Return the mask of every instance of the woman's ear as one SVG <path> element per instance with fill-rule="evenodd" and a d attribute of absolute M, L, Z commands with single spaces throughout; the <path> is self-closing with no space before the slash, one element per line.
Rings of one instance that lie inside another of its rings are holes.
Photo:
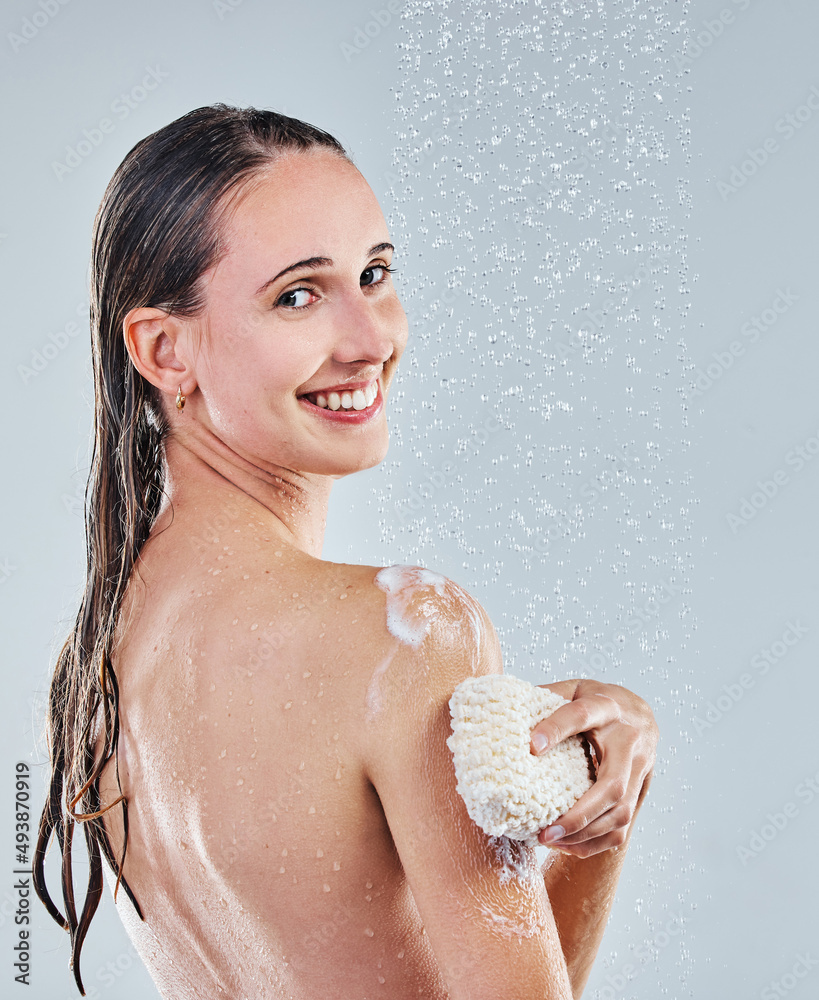
<path fill-rule="evenodd" d="M 127 313 L 123 321 L 123 333 L 126 349 L 135 367 L 146 380 L 163 392 L 175 396 L 180 385 L 185 396 L 195 388 L 195 373 L 189 360 L 191 351 L 189 323 L 155 307 L 136 307 Z"/>

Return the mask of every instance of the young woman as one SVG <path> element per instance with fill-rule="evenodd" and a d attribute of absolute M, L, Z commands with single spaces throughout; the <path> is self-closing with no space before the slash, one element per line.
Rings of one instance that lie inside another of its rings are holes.
<path fill-rule="evenodd" d="M 118 911 L 161 993 L 167 998 L 462 997 L 568 998 L 580 996 L 603 932 L 630 834 L 652 774 L 658 731 L 649 705 L 623 687 L 575 679 L 547 685 L 571 701 L 535 728 L 553 743 L 585 731 L 598 757 L 598 780 L 555 827 L 558 850 L 540 871 L 533 849 L 487 837 L 469 818 L 454 785 L 448 699 L 467 675 L 503 672 L 498 638 L 483 608 L 453 580 L 416 568 L 338 564 L 321 559 L 329 494 L 335 479 L 378 464 L 388 449 L 388 394 L 408 336 L 407 320 L 390 277 L 393 246 L 377 199 L 337 141 L 323 131 L 278 113 L 218 105 L 195 110 L 140 142 L 119 166 L 98 210 L 93 243 L 91 316 L 96 394 L 94 454 L 87 498 L 88 578 L 75 628 L 59 655 L 50 699 L 51 794 L 44 810 L 35 865 L 37 890 L 51 913 L 71 933 L 73 973 L 81 990 L 80 949 L 102 892 L 103 862 L 116 877 Z M 83 907 L 74 904 L 70 846 L 75 820 L 83 825 L 92 864 Z M 54 837 L 63 855 L 62 913 L 46 892 L 43 855 Z"/>

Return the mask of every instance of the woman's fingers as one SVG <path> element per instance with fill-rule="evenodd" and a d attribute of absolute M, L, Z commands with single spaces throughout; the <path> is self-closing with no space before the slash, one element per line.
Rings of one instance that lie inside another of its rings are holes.
<path fill-rule="evenodd" d="M 594 695 L 582 696 L 560 707 L 545 719 L 541 720 L 531 731 L 531 748 L 536 753 L 541 753 L 572 735 L 586 732 L 593 728 L 599 728 L 613 722 L 619 722 L 621 718 L 620 706 L 611 698 L 604 694 L 595 691 Z M 544 746 L 540 746 L 535 738 L 539 733 L 548 741 Z"/>
<path fill-rule="evenodd" d="M 541 844 L 576 857 L 586 858 L 612 847 L 620 846 L 626 842 L 635 811 L 633 806 L 625 806 L 622 816 L 629 815 L 628 822 L 616 816 L 610 821 L 605 817 L 594 822 L 582 835 L 570 836 L 553 841 L 540 839 Z"/>
<path fill-rule="evenodd" d="M 645 793 L 654 763 L 657 740 L 657 726 L 650 708 L 642 699 L 620 686 L 585 680 L 578 682 L 572 696 L 573 700 L 533 727 L 531 740 L 540 732 L 544 732 L 551 746 L 577 733 L 583 733 L 594 748 L 598 766 L 595 784 L 548 829 L 540 832 L 538 839 L 541 843 L 577 857 L 585 858 L 625 843 L 633 819 Z"/>
<path fill-rule="evenodd" d="M 607 759 L 601 764 L 595 784 L 550 827 L 540 833 L 538 838 L 541 843 L 581 858 L 585 858 L 624 843 L 635 814 L 641 804 L 650 780 L 654 761 L 653 753 L 648 753 L 640 740 L 629 738 L 619 740 L 615 737 L 605 742 Z M 630 775 L 626 783 L 623 779 L 624 774 Z"/>
<path fill-rule="evenodd" d="M 625 841 L 634 816 L 645 778 L 640 769 L 634 769 L 624 794 L 616 795 L 621 786 L 617 777 L 597 779 L 606 787 L 606 792 L 595 803 L 583 808 L 582 799 L 556 821 L 566 832 L 553 845 L 560 849 L 572 847 L 571 853 L 583 858 L 613 846 L 618 846 Z M 553 843 L 541 835 L 540 841 L 549 847 Z M 585 794 L 590 796 L 592 790 Z"/>
<path fill-rule="evenodd" d="M 614 847 L 621 847 L 627 839 L 627 831 L 614 831 L 606 835 L 585 842 L 581 845 L 568 845 L 564 846 L 560 843 L 543 845 L 564 854 L 582 859 L 587 858 Z"/>
<path fill-rule="evenodd" d="M 586 828 L 596 820 L 608 814 L 622 803 L 629 791 L 629 785 L 633 775 L 633 753 L 637 734 L 631 726 L 614 724 L 604 728 L 602 733 L 591 734 L 599 762 L 596 781 L 556 823 L 565 831 L 565 836 L 571 836 Z"/>
<path fill-rule="evenodd" d="M 547 839 L 545 830 L 539 833 L 539 842 L 579 857 L 587 857 L 625 842 L 631 822 L 644 796 L 655 761 L 658 730 L 651 708 L 640 698 L 621 686 L 583 680 L 576 684 L 570 704 L 562 706 L 532 729 L 532 743 L 537 734 L 543 732 L 552 747 L 570 735 L 583 733 L 594 749 L 598 764 L 596 782 L 550 829 L 559 835 Z"/>

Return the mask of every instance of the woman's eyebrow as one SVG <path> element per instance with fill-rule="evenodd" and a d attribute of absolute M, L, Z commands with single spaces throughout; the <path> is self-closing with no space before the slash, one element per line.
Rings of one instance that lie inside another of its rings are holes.
<path fill-rule="evenodd" d="M 332 266 L 333 262 L 332 258 L 320 256 L 315 256 L 292 264 L 288 266 L 266 282 L 258 289 L 256 295 L 262 294 L 270 285 L 276 282 L 279 278 L 288 273 L 296 270 L 307 269 L 317 269 L 326 266 Z M 372 246 L 365 254 L 367 258 L 386 249 L 395 250 L 394 246 L 388 242 L 382 242 Z"/>

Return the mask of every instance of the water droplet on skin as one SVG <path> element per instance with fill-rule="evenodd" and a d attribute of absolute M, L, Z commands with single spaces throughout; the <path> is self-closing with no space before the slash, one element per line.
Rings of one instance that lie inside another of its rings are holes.
<path fill-rule="evenodd" d="M 323 886 L 323 891 L 325 892 L 329 892 L 332 890 L 331 889 L 330 885 L 325 883 Z"/>
<path fill-rule="evenodd" d="M 316 854 L 316 858 L 320 858 L 324 856 L 324 853 L 322 849 L 318 847 Z"/>
<path fill-rule="evenodd" d="M 316 810 L 314 806 L 310 806 L 308 810 L 308 814 L 315 814 Z"/>
<path fill-rule="evenodd" d="M 364 929 L 364 934 L 370 937 L 374 937 L 374 931 L 370 928 L 368 927 Z"/>
<path fill-rule="evenodd" d="M 341 865 L 339 861 L 334 861 L 333 866 L 334 871 L 339 871 L 341 867 Z"/>

